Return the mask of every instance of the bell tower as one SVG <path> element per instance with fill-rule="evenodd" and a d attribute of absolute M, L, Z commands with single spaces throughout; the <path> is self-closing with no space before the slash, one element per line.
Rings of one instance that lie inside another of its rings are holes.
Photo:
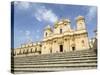
<path fill-rule="evenodd" d="M 88 37 L 88 33 L 86 29 L 85 18 L 82 16 L 78 16 L 76 19 L 77 27 L 77 31 L 76 29 L 77 35 L 79 38 L 76 37 L 75 40 L 77 40 L 77 42 L 75 42 L 76 48 L 78 50 L 84 50 L 89 49 L 89 42 Z"/>
<path fill-rule="evenodd" d="M 50 26 L 51 25 L 47 25 L 44 30 L 44 37 L 47 37 L 51 35 L 52 34 L 52 30 Z"/>
<path fill-rule="evenodd" d="M 70 28 L 71 22 L 69 19 L 64 19 L 63 21 L 65 26 L 66 26 L 65 30 L 66 29 L 65 31 L 71 31 L 71 26 Z"/>
<path fill-rule="evenodd" d="M 76 19 L 77 26 L 77 30 L 85 30 L 86 29 L 85 18 L 82 16 L 78 16 Z"/>

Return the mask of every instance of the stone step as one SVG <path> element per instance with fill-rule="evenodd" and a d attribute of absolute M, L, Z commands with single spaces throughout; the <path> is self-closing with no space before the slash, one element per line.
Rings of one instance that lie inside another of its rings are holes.
<path fill-rule="evenodd" d="M 70 52 L 62 53 L 55 53 L 51 54 L 37 55 L 30 56 L 18 57 L 14 57 L 14 61 L 13 59 L 12 62 L 15 62 L 11 64 L 11 69 L 16 73 L 18 73 L 25 72 L 23 73 L 28 72 L 26 73 L 31 72 L 47 72 L 54 71 L 69 70 L 74 70 L 89 69 L 93 69 L 97 68 L 97 57 L 96 53 L 93 52 L 95 51 L 90 50 L 92 51 L 88 50 L 85 50 L 81 51 Z"/>
<path fill-rule="evenodd" d="M 96 63 L 75 63 L 71 64 L 73 63 L 67 64 L 61 63 L 63 64 L 48 64 L 50 65 L 46 64 L 44 64 L 40 65 L 42 64 L 38 65 L 14 65 L 14 68 L 43 68 L 56 67 L 67 67 L 65 68 L 69 67 L 73 67 L 86 66 L 96 66 L 98 64 Z"/>
<path fill-rule="evenodd" d="M 64 64 L 77 63 L 97 63 L 97 60 L 83 60 L 79 61 L 81 60 L 73 61 L 74 60 L 70 61 L 60 61 L 54 62 L 56 61 L 48 62 L 33 62 L 25 63 L 27 62 L 21 63 L 14 63 L 14 65 L 32 65 L 35 64 L 33 65 L 46 64 L 60 64 L 64 63 Z M 13 64 L 12 65 L 13 67 Z"/>
<path fill-rule="evenodd" d="M 19 74 L 23 73 L 27 74 L 25 73 L 29 73 L 33 72 L 31 73 L 36 72 L 48 72 L 61 71 L 67 71 L 65 70 L 69 71 L 72 70 L 70 71 L 75 70 L 85 70 L 92 69 L 96 69 L 96 67 L 66 67 L 68 68 L 64 67 L 59 67 L 61 68 L 24 68 L 18 69 L 17 67 L 14 71 L 15 74 Z"/>
<path fill-rule="evenodd" d="M 77 55 L 74 54 L 70 54 L 72 55 L 68 55 L 56 56 L 48 56 L 44 58 L 53 57 L 65 57 L 78 56 L 88 56 L 86 55 L 90 56 L 95 55 L 96 57 L 96 54 L 89 54 L 79 55 L 75 54 Z M 22 59 L 27 57 L 28 58 L 41 58 L 39 57 L 43 58 L 45 57 L 39 56 L 35 57 L 37 56 L 25 56 L 23 57 L 16 57 L 16 60 L 18 58 Z"/>
<path fill-rule="evenodd" d="M 22 60 L 23 61 L 16 60 L 14 61 L 15 63 L 20 62 L 33 62 L 46 61 L 57 61 L 55 60 L 60 61 L 67 60 L 65 61 L 75 60 L 73 61 L 78 60 L 97 60 L 97 57 L 93 56 L 95 57 L 83 57 L 71 58 L 63 58 L 51 59 L 47 58 L 49 59 L 44 59 L 40 60 L 36 59 Z"/>
<path fill-rule="evenodd" d="M 58 59 L 50 59 L 46 60 L 48 59 L 40 60 L 34 60 L 26 61 L 28 60 L 24 61 L 26 60 L 18 61 L 14 61 L 14 63 L 23 62 L 21 63 L 28 62 L 48 62 L 52 61 L 50 62 L 55 61 L 68 61 L 75 60 L 73 61 L 82 60 L 97 60 L 97 57 L 85 57 L 81 58 L 70 58 Z"/>
<path fill-rule="evenodd" d="M 36 72 L 41 71 L 53 71 L 60 70 L 58 71 L 65 70 L 69 70 L 78 69 L 78 70 L 87 68 L 87 69 L 91 68 L 90 69 L 96 68 L 95 69 L 97 68 L 96 65 L 90 65 L 88 66 L 66 66 L 62 67 L 64 66 L 51 67 L 39 68 L 15 68 L 13 69 L 12 67 L 12 70 L 19 71 L 17 70 L 22 71 L 22 70 L 26 71 L 24 70 L 29 71 L 38 71 Z"/>
<path fill-rule="evenodd" d="M 28 62 L 16 62 L 18 63 L 14 62 L 14 64 L 16 64 L 21 63 L 19 64 L 24 63 L 46 63 L 50 62 L 48 63 L 56 62 L 54 63 L 58 62 L 59 64 L 60 60 L 49 61 L 44 60 L 46 61 L 41 61 L 37 62 L 39 61 L 35 62 L 32 61 Z M 62 62 L 66 61 L 69 62 L 70 61 L 71 63 L 71 60 L 66 60 L 61 60 Z M 83 61 L 80 60 L 72 60 L 73 61 L 77 62 L 78 61 Z M 96 61 L 96 59 L 91 59 L 91 62 L 92 61 Z M 82 60 L 84 61 L 85 60 L 85 61 L 89 59 L 84 59 Z M 90 61 L 90 60 L 89 60 L 89 61 Z"/>
<path fill-rule="evenodd" d="M 70 55 L 74 54 L 78 55 L 79 54 L 90 54 L 95 53 L 91 50 L 92 51 L 88 50 L 85 50 L 81 51 L 77 51 L 73 52 L 72 50 L 72 52 L 60 53 L 47 54 L 39 55 L 32 55 L 35 57 L 39 57 L 39 56 L 43 57 L 50 56 L 61 56 L 67 54 L 65 55 L 69 55 L 72 54 Z M 30 56 L 29 55 L 29 57 L 30 57 Z"/>
<path fill-rule="evenodd" d="M 90 53 L 81 53 L 83 54 L 77 53 L 63 53 L 55 54 L 57 53 L 51 54 L 45 55 L 47 54 L 39 55 L 32 55 L 36 58 L 37 58 L 41 56 L 42 57 L 50 57 L 48 56 L 52 57 L 56 56 L 54 57 L 58 56 L 57 57 L 61 56 L 59 57 L 63 56 L 76 55 L 87 55 L 91 54 L 91 55 L 96 53 L 92 52 Z M 28 57 L 29 58 L 33 56 L 29 56 L 27 55 L 19 58 Z M 19 57 L 14 57 L 17 58 Z"/>
<path fill-rule="evenodd" d="M 80 56 L 72 56 L 60 57 L 55 57 L 43 58 L 33 58 L 35 57 L 31 58 L 23 57 L 23 59 L 14 59 L 14 61 L 15 61 L 19 60 L 17 61 L 21 60 L 19 61 L 26 60 L 24 61 L 28 60 L 26 61 L 33 60 L 42 60 L 46 59 L 44 60 L 48 59 L 46 60 L 51 59 L 57 59 L 70 58 L 75 58 L 88 57 L 96 57 L 95 53 L 94 55 L 90 55 Z"/>

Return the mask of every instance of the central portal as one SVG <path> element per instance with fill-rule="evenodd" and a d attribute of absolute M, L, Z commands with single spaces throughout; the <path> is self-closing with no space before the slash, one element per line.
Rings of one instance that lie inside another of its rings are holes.
<path fill-rule="evenodd" d="M 58 46 L 60 47 L 60 52 L 63 52 L 63 45 Z"/>
<path fill-rule="evenodd" d="M 75 47 L 72 47 L 72 50 L 75 51 Z"/>

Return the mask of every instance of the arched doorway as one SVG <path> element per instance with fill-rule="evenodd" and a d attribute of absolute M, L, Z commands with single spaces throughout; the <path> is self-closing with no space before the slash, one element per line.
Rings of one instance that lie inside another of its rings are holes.
<path fill-rule="evenodd" d="M 76 50 L 75 45 L 76 44 L 72 44 L 71 48 L 72 46 L 72 51 L 75 51 Z"/>
<path fill-rule="evenodd" d="M 59 45 L 60 52 L 63 52 L 63 45 Z"/>
<path fill-rule="evenodd" d="M 75 47 L 72 47 L 72 51 L 76 50 L 75 49 Z"/>

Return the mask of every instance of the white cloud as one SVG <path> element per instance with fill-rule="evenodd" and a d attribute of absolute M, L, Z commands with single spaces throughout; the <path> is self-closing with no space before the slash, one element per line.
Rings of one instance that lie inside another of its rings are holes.
<path fill-rule="evenodd" d="M 15 6 L 19 9 L 24 10 L 28 9 L 30 7 L 30 3 L 28 2 L 14 2 Z"/>
<path fill-rule="evenodd" d="M 30 8 L 30 6 L 31 8 L 32 6 L 31 11 L 32 9 L 34 14 L 31 15 L 34 15 L 37 20 L 41 22 L 41 21 L 45 21 L 53 23 L 54 22 L 58 20 L 58 18 L 56 14 L 50 9 L 48 9 L 44 6 L 39 4 L 30 4 L 30 2 L 14 2 L 15 6 L 16 7 L 20 10 L 26 10 Z"/>
<path fill-rule="evenodd" d="M 89 11 L 86 16 L 89 23 L 93 18 L 94 18 L 97 12 L 97 11 L 96 7 L 91 7 L 90 6 Z"/>
<path fill-rule="evenodd" d="M 37 20 L 41 22 L 41 21 L 45 21 L 53 23 L 54 22 L 58 20 L 58 16 L 57 18 L 56 14 L 54 14 L 52 10 L 48 9 L 45 8 L 47 7 L 42 6 L 39 8 L 37 8 L 35 14 L 34 14 Z"/>

